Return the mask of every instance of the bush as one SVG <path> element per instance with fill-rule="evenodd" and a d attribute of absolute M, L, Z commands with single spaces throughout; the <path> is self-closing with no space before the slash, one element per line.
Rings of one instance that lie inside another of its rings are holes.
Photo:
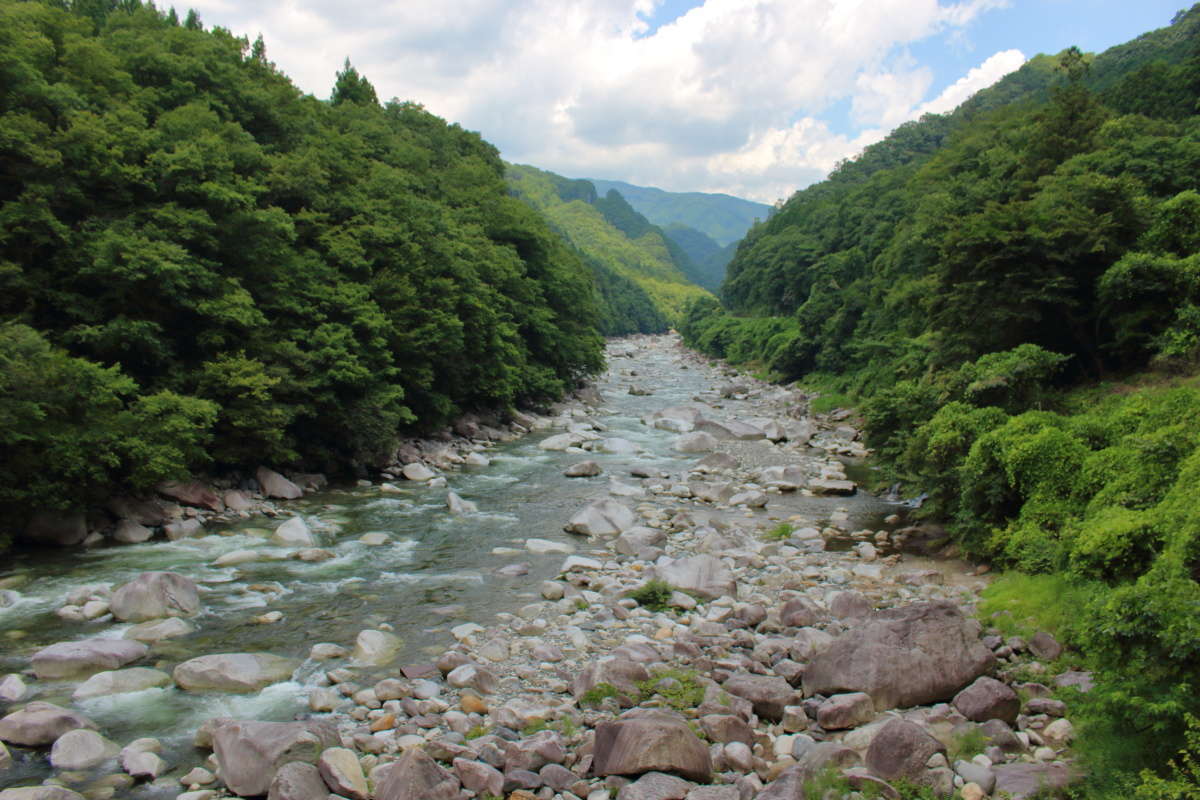
<path fill-rule="evenodd" d="M 668 583 L 660 579 L 652 579 L 630 593 L 629 597 L 637 601 L 639 605 L 656 612 L 661 612 L 669 609 L 669 601 L 674 588 Z"/>

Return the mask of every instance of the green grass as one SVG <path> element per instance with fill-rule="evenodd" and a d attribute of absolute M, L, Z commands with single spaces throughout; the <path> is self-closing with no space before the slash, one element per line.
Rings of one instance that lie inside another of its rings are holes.
<path fill-rule="evenodd" d="M 599 706 L 605 699 L 618 697 L 621 693 L 619 689 L 610 683 L 602 682 L 597 684 L 582 695 L 579 700 L 580 706 Z"/>
<path fill-rule="evenodd" d="M 673 668 L 656 671 L 650 679 L 637 683 L 644 699 L 657 694 L 663 697 L 672 708 L 681 711 L 695 708 L 703 702 L 704 694 L 704 687 L 699 681 L 697 672 Z M 679 685 L 659 689 L 658 684 L 665 680 L 671 680 Z"/>
<path fill-rule="evenodd" d="M 795 529 L 792 525 L 786 522 L 782 522 L 765 532 L 762 537 L 765 541 L 785 541 L 791 536 Z"/>
<path fill-rule="evenodd" d="M 1013 572 L 1000 576 L 983 591 L 978 608 L 979 619 L 985 626 L 995 626 L 1005 637 L 1016 635 L 1027 638 L 1040 631 L 1045 631 L 1062 640 L 1067 637 L 1071 627 L 1085 604 L 1088 592 L 1086 588 L 1062 575 L 1030 575 Z"/>
<path fill-rule="evenodd" d="M 843 776 L 839 768 L 832 766 L 828 766 L 806 781 L 802 788 L 804 800 L 824 800 L 831 792 L 834 797 L 841 798 L 849 794 L 853 791 L 848 779 Z"/>
<path fill-rule="evenodd" d="M 674 590 L 670 584 L 660 579 L 652 579 L 628 595 L 640 605 L 652 611 L 659 612 L 667 611 L 670 607 L 669 602 L 671 595 Z"/>
<path fill-rule="evenodd" d="M 972 727 L 968 732 L 952 738 L 947 747 L 949 761 L 953 764 L 957 760 L 970 760 L 976 755 L 983 753 L 987 746 L 988 740 L 983 730 L 977 727 Z"/>
<path fill-rule="evenodd" d="M 476 725 L 464 734 L 464 738 L 468 740 L 476 739 L 489 734 L 491 729 L 485 725 Z"/>

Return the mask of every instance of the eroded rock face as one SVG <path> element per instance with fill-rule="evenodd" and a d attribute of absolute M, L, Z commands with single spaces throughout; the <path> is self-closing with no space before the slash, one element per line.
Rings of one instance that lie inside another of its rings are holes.
<path fill-rule="evenodd" d="M 408 749 L 399 761 L 384 767 L 371 775 L 376 778 L 375 800 L 458 800 L 460 788 L 458 779 L 440 766 L 419 747 Z"/>
<path fill-rule="evenodd" d="M 50 703 L 35 701 L 0 719 L 0 740 L 10 744 L 28 747 L 39 747 L 51 744 L 67 732 L 78 729 L 95 729 L 96 725 L 83 715 Z"/>
<path fill-rule="evenodd" d="M 201 656 L 184 662 L 176 667 L 173 674 L 175 682 L 183 689 L 198 691 L 211 690 L 233 692 L 248 692 L 257 691 L 268 685 L 289 680 L 298 664 L 296 660 L 268 654 L 237 653 Z"/>
<path fill-rule="evenodd" d="M 340 742 L 335 725 L 327 721 L 310 721 L 285 723 L 246 721 L 233 721 L 220 725 L 213 735 L 213 745 L 222 778 L 231 791 L 240 796 L 247 797 L 267 794 L 274 778 L 280 767 L 289 762 L 315 763 L 325 749 L 338 746 Z"/>
<path fill-rule="evenodd" d="M 636 710 L 612 722 L 602 722 L 595 729 L 593 772 L 598 776 L 617 775 L 634 776 L 649 772 L 663 772 L 676 774 L 694 781 L 706 782 L 710 779 L 712 768 L 708 749 L 679 715 L 661 711 Z"/>
<path fill-rule="evenodd" d="M 89 676 L 99 672 L 117 669 L 146 655 L 148 648 L 140 642 L 122 639 L 86 639 L 77 641 L 56 643 L 38 651 L 32 656 L 33 671 L 40 680 L 51 680 Z"/>
<path fill-rule="evenodd" d="M 804 689 L 807 695 L 862 691 L 870 694 L 878 710 L 927 704 L 951 699 L 957 692 L 993 667 L 996 660 L 991 652 L 978 638 L 978 624 L 965 618 L 957 607 L 949 603 L 924 603 L 879 611 L 836 639 L 827 649 L 814 656 L 803 677 Z"/>
<path fill-rule="evenodd" d="M 194 582 L 180 574 L 172 572 L 155 571 L 143 573 L 114 591 L 110 601 L 111 610 L 115 618 L 123 621 L 138 622 L 169 617 L 189 617 L 196 614 L 200 607 L 197 587 Z"/>

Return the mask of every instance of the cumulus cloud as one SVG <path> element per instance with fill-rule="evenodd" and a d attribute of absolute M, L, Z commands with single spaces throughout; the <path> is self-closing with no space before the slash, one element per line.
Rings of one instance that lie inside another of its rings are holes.
<path fill-rule="evenodd" d="M 248 4 L 224 0 L 192 0 L 206 24 L 219 24 L 251 37 L 263 32 L 269 56 L 305 90 L 326 98 L 345 56 L 372 81 L 381 97 L 417 100 L 434 112 L 483 133 L 510 160 L 537 165 L 574 176 L 614 177 L 676 190 L 723 191 L 769 201 L 820 178 L 838 159 L 850 156 L 898 124 L 926 112 L 946 110 L 1024 61 L 1016 50 L 996 54 L 930 101 L 933 72 L 906 55 L 908 44 L 961 30 L 1006 0 L 708 0 L 652 32 L 646 23 L 662 0 L 373 0 L 285 0 Z M 848 102 L 854 134 L 835 133 L 821 116 L 836 104 Z"/>

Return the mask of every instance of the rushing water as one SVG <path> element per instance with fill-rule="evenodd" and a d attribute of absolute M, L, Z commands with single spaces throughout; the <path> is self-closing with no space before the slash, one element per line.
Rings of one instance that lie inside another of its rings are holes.
<path fill-rule="evenodd" d="M 523 548 L 528 537 L 567 541 L 586 551 L 587 545 L 561 528 L 577 508 L 606 494 L 611 474 L 626 477 L 632 462 L 680 476 L 697 457 L 672 453 L 673 434 L 641 425 L 640 416 L 666 406 L 690 402 L 718 379 L 713 371 L 690 360 L 665 338 L 632 357 L 613 358 L 609 372 L 599 382 L 607 411 L 594 419 L 606 428 L 602 436 L 629 439 L 643 450 L 637 456 L 588 454 L 605 468 L 605 475 L 588 479 L 563 478 L 562 469 L 585 458 L 579 454 L 542 451 L 537 442 L 559 431 L 537 433 L 487 451 L 492 465 L 448 475 L 451 488 L 480 508 L 478 513 L 455 517 L 446 512 L 446 489 L 403 483 L 401 494 L 382 494 L 378 488 L 334 488 L 293 504 L 336 557 L 316 564 L 286 559 L 289 549 L 273 547 L 265 538 L 278 522 L 261 517 L 213 531 L 202 538 L 105 547 L 78 553 L 18 554 L 0 568 L 0 585 L 10 584 L 22 595 L 14 607 L 0 610 L 0 674 L 27 669 L 29 655 L 46 644 L 91 636 L 120 637 L 128 626 L 107 621 L 68 623 L 54 614 L 70 592 L 91 583 L 120 584 L 147 570 L 174 570 L 198 582 L 204 611 L 194 619 L 196 633 L 156 644 L 144 664 L 168 670 L 184 659 L 213 652 L 267 652 L 304 659 L 314 642 L 333 642 L 351 647 L 359 630 L 387 623 L 405 644 L 396 664 L 425 660 L 449 643 L 448 627 L 470 620 L 488 624 L 495 612 L 511 610 L 536 599 L 540 582 L 557 574 L 563 555 L 534 555 Z M 202 760 L 189 744 L 195 728 L 212 716 L 286 720 L 307 711 L 305 685 L 313 683 L 322 665 L 306 660 L 292 682 L 273 686 L 256 695 L 184 692 L 174 688 L 149 690 L 71 703 L 72 684 L 37 683 L 38 699 L 76 707 L 96 721 L 105 735 L 122 745 L 141 735 L 161 738 L 172 771 L 158 783 L 122 793 L 131 796 L 174 796 L 179 774 Z M 839 507 L 870 522 L 889 509 L 871 497 L 788 499 L 786 514 L 800 509 L 816 518 Z M 13 751 L 19 765 L 0 777 L 0 787 L 33 783 L 50 774 L 44 753 Z M 210 564 L 223 553 L 251 548 L 276 559 L 218 569 Z M 495 570 L 520 561 L 529 565 L 528 575 L 502 578 Z M 390 539 L 385 546 L 367 546 L 358 539 L 367 532 L 384 532 Z M 251 621 L 269 609 L 284 613 L 281 622 L 265 625 Z M 633 396 L 626 391 L 631 382 L 654 391 L 652 396 Z"/>

